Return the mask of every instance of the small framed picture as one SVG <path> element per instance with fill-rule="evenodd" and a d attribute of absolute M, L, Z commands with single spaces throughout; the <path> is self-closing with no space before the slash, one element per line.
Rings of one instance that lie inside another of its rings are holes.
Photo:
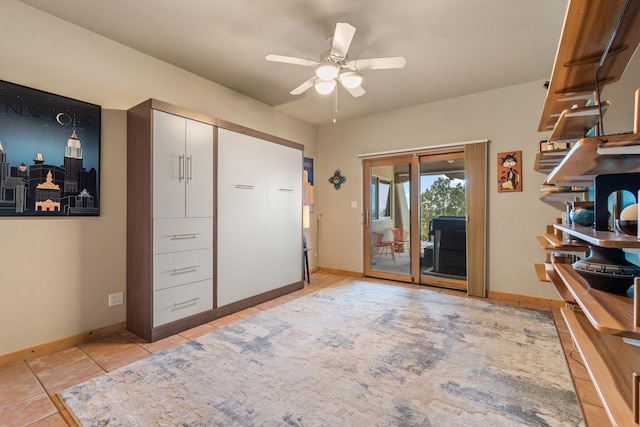
<path fill-rule="evenodd" d="M 508 152 L 498 153 L 498 165 L 497 169 L 498 187 L 498 192 L 517 192 L 522 191 L 522 181 L 521 166 L 522 162 L 521 157 L 521 151 L 512 151 Z"/>

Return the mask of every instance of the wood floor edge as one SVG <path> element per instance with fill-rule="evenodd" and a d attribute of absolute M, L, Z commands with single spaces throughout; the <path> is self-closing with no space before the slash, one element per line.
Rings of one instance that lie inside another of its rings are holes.
<path fill-rule="evenodd" d="M 126 323 L 125 321 L 95 329 L 79 334 L 26 348 L 13 352 L 11 352 L 0 355 L 0 368 L 32 359 L 54 352 L 63 350 L 76 345 L 85 343 L 111 334 L 126 329 Z"/>
<path fill-rule="evenodd" d="M 346 276 L 355 277 L 364 277 L 364 274 L 360 272 L 336 269 L 324 267 L 318 267 L 316 272 L 321 272 Z"/>

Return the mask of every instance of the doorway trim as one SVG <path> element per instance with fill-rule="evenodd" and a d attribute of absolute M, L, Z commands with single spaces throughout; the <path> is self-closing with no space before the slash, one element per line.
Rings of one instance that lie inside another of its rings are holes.
<path fill-rule="evenodd" d="M 487 169 L 488 139 L 437 145 L 410 149 L 403 149 L 357 155 L 363 160 L 363 178 L 369 171 L 370 160 L 397 160 L 405 156 L 416 156 L 433 154 L 464 146 L 466 187 L 467 225 L 467 295 L 485 298 L 487 294 L 486 285 L 486 264 L 487 241 L 486 237 L 487 221 L 486 209 L 487 205 Z M 365 259 L 370 252 L 369 239 L 369 206 L 363 203 L 364 210 L 363 215 L 364 237 L 363 246 Z M 419 243 L 415 238 L 418 234 L 417 227 L 412 226 L 412 248 L 412 252 Z M 418 209 L 411 208 L 411 224 L 417 224 Z M 412 201 L 418 197 L 418 188 L 412 185 Z M 412 267 L 412 277 L 419 266 Z M 363 191 L 369 190 L 365 184 Z M 367 197 L 363 192 L 363 202 Z"/>

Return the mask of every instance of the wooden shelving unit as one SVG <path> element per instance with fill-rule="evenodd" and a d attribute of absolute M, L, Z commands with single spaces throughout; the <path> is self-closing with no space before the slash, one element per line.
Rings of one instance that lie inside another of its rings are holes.
<path fill-rule="evenodd" d="M 563 111 L 556 122 L 549 140 L 551 142 L 560 142 L 558 141 L 574 142 L 584 137 L 586 133 L 600 121 L 601 115 L 609 108 L 609 101 L 603 101 L 600 105 L 596 105 L 574 108 L 570 108 Z"/>
<path fill-rule="evenodd" d="M 588 372 L 611 421 L 616 426 L 632 426 L 638 424 L 634 419 L 633 399 L 635 394 L 633 390 L 633 376 L 640 366 L 640 354 L 637 349 L 624 343 L 620 337 L 600 333 L 594 329 L 585 315 L 565 307 L 561 309 L 562 314 L 578 349 L 583 358 L 584 364 Z"/>
<path fill-rule="evenodd" d="M 630 133 L 604 136 L 600 137 L 586 138 L 577 141 L 569 152 L 560 163 L 548 176 L 545 183 L 563 186 L 583 186 L 588 187 L 592 186 L 595 176 L 604 174 L 640 172 L 640 160 L 638 156 L 640 148 L 640 134 Z"/>
<path fill-rule="evenodd" d="M 640 248 L 640 240 L 638 237 L 621 233 L 606 231 L 596 231 L 594 228 L 577 225 L 570 225 L 554 224 L 555 228 L 567 233 L 592 245 L 609 248 Z"/>
<path fill-rule="evenodd" d="M 544 264 L 534 264 L 539 281 L 551 282 L 565 302 L 574 302 L 574 299 L 564 283 L 557 276 L 554 269 L 555 262 L 548 256 L 551 253 L 574 256 L 583 256 L 588 252 L 588 248 L 584 242 L 577 240 L 563 239 L 561 235 L 553 233 L 554 227 L 548 225 L 546 235 L 536 236 L 541 248 L 548 252 L 547 257 L 547 262 Z"/>
<path fill-rule="evenodd" d="M 568 154 L 569 150 L 548 150 L 546 151 L 539 151 L 536 155 L 534 166 L 534 170 L 541 172 L 549 172 L 559 165 L 563 158 Z"/>
<path fill-rule="evenodd" d="M 599 102 L 606 86 L 620 79 L 640 42 L 640 0 L 570 0 L 538 131 L 553 131 L 549 141 L 573 141 L 572 147 L 567 154 L 555 157 L 541 153 L 536 159 L 535 169 L 549 173 L 544 185 L 560 187 L 593 187 L 595 177 L 604 174 L 640 172 L 640 134 L 634 133 L 583 138 L 602 118 L 601 114 L 609 106 L 602 101 L 600 106 L 587 106 L 588 101 Z M 562 309 L 562 313 L 612 424 L 618 426 L 639 426 L 640 382 L 635 374 L 640 372 L 640 349 L 622 339 L 640 340 L 640 328 L 636 326 L 640 302 L 640 297 L 621 296 L 590 288 L 587 282 L 568 264 L 555 263 L 552 271 L 543 271 L 565 301 L 573 303 Z M 588 227 L 556 225 L 555 229 L 581 240 L 580 244 L 639 251 L 640 241 L 637 237 L 613 232 L 596 231 Z M 562 247 L 566 244 L 557 232 L 548 232 L 537 240 L 551 248 Z M 562 202 L 568 198 L 559 191 L 551 191 L 541 196 L 541 200 Z M 637 287 L 640 294 L 640 280 Z"/>
<path fill-rule="evenodd" d="M 576 105 L 583 108 L 588 100 L 593 100 L 596 87 L 596 71 L 627 1 L 623 0 L 591 1 L 587 0 L 571 0 L 567 12 L 539 127 L 538 131 L 548 131 L 553 129 L 562 112 Z M 631 1 L 621 22 L 614 40 L 599 72 L 599 84 L 601 88 L 620 79 L 628 63 L 640 42 L 640 25 L 637 25 L 637 19 L 640 14 L 640 1 Z"/>
<path fill-rule="evenodd" d="M 634 325 L 634 298 L 628 296 L 618 295 L 590 288 L 586 280 L 575 271 L 571 265 L 565 264 L 555 264 L 554 269 L 557 275 L 564 283 L 589 320 L 593 328 L 605 334 L 620 336 L 636 339 L 640 339 L 640 328 Z"/>

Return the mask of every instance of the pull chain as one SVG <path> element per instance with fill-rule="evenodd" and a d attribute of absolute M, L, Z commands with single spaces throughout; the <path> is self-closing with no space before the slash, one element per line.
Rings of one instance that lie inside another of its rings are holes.
<path fill-rule="evenodd" d="M 338 111 L 337 104 L 337 94 L 338 90 L 337 85 L 334 89 L 334 110 L 333 123 L 336 123 L 337 121 L 337 115 Z"/>

